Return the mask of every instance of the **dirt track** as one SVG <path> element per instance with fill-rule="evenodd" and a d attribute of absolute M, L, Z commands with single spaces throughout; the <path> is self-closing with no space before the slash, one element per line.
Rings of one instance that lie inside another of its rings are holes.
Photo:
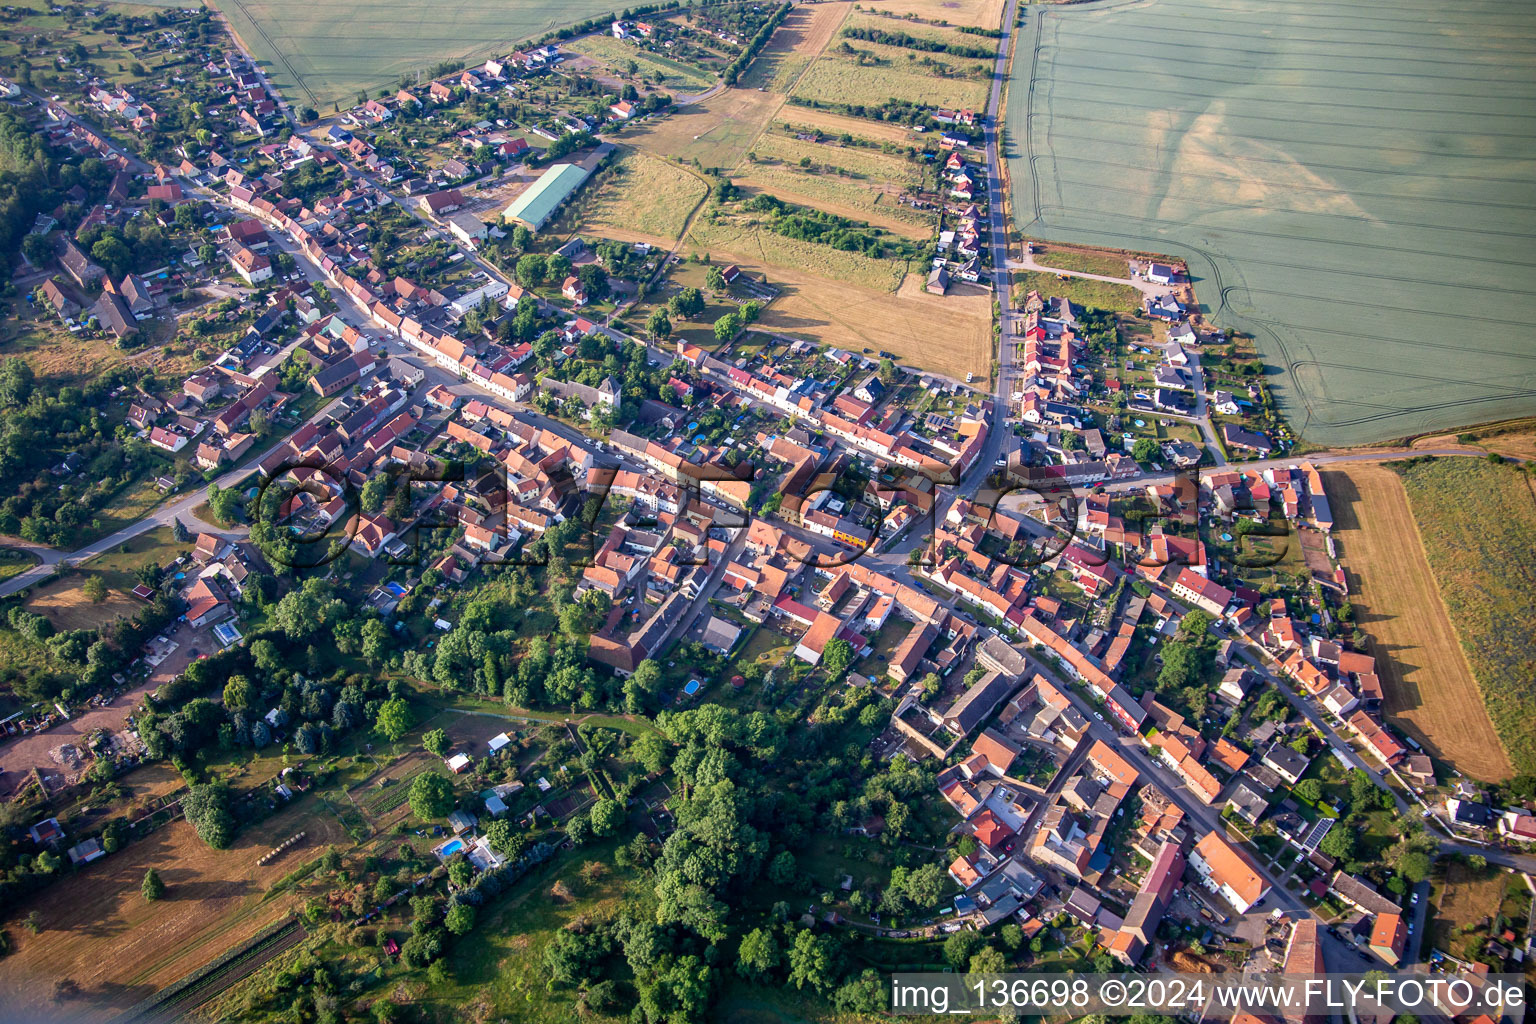
<path fill-rule="evenodd" d="M 1432 753 L 1468 775 L 1488 781 L 1506 779 L 1514 773 L 1495 733 L 1425 557 L 1400 479 L 1393 471 L 1376 464 L 1359 464 L 1323 472 L 1337 521 L 1333 532 L 1350 579 L 1352 601 L 1361 628 L 1369 635 L 1384 690 L 1386 716 Z"/>

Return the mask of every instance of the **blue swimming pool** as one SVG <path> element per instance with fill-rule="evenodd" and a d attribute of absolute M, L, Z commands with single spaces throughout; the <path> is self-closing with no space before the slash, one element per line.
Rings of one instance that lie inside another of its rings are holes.
<path fill-rule="evenodd" d="M 700 689 L 700 682 L 695 679 L 690 679 L 683 689 L 684 696 L 694 696 Z"/>
<path fill-rule="evenodd" d="M 454 838 L 440 847 L 438 851 L 439 856 L 445 859 L 465 850 L 465 843 L 460 838 Z"/>

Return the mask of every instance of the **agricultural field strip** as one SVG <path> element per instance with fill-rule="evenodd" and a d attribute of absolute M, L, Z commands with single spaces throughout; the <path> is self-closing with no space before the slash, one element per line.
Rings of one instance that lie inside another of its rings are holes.
<path fill-rule="evenodd" d="M 1530 596 L 1536 589 L 1536 503 L 1527 479 L 1512 468 L 1469 459 L 1453 459 L 1414 465 L 1405 473 L 1404 484 L 1427 559 L 1493 724 L 1517 772 L 1536 772 L 1536 697 L 1529 680 L 1530 639 L 1536 635 L 1536 607 Z"/>
<path fill-rule="evenodd" d="M 1325 485 L 1333 498 L 1336 520 L 1334 532 L 1344 564 L 1351 577 L 1356 620 L 1370 638 L 1384 687 L 1386 717 L 1456 768 L 1482 780 L 1506 779 L 1512 772 L 1427 561 L 1400 476 L 1387 467 L 1359 464 L 1325 471 Z"/>
<path fill-rule="evenodd" d="M 1292 420 L 1324 441 L 1345 443 L 1529 410 L 1536 356 L 1512 342 L 1536 310 L 1526 279 L 1536 211 L 1527 201 L 1534 183 L 1528 155 L 1536 127 L 1528 84 L 1536 59 L 1531 39 L 1499 31 L 1508 7 L 1479 2 L 1456 10 L 1456 35 L 1409 31 L 1399 9 L 1364 3 L 1327 18 L 1324 40 L 1313 8 L 1248 4 L 1220 12 L 1189 0 L 1170 0 L 1182 13 L 1207 19 L 1200 35 L 1178 33 L 1167 25 L 1167 11 L 1134 4 L 1086 17 L 1071 9 L 1030 10 L 1008 119 L 1028 142 L 1014 158 L 1015 198 L 1033 236 L 1177 253 L 1191 260 L 1200 293 L 1225 322 L 1257 333 L 1267 356 L 1291 371 L 1279 397 Z M 1437 361 L 1465 353 L 1485 372 L 1445 372 Z M 1244 63 L 1230 60 L 1233 34 L 1252 40 Z M 1232 32 L 1272 21 L 1279 27 L 1263 36 Z M 1392 69 L 1411 52 L 1413 71 Z M 1196 108 L 1186 97 L 1217 94 Z"/>

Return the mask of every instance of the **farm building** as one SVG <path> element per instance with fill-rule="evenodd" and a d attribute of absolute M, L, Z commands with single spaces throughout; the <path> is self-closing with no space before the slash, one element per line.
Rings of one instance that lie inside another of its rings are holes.
<path fill-rule="evenodd" d="M 522 224 L 535 232 L 541 230 L 563 203 L 585 182 L 591 172 L 575 164 L 563 163 L 553 165 L 529 188 L 508 206 L 505 212 L 506 219 Z"/>

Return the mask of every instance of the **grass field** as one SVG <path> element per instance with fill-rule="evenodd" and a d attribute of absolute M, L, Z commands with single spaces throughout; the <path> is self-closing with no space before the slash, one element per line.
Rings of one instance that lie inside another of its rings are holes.
<path fill-rule="evenodd" d="M 1387 719 L 1409 733 L 1431 753 L 1474 778 L 1497 780 L 1513 774 L 1493 727 L 1418 538 L 1401 477 L 1383 465 L 1361 464 L 1325 471 L 1324 480 L 1337 519 L 1333 533 L 1349 577 L 1358 625 L 1370 636 L 1385 697 Z"/>
<path fill-rule="evenodd" d="M 702 68 L 645 51 L 636 46 L 614 38 L 610 35 L 594 34 L 573 41 L 567 46 L 570 50 L 590 57 L 616 71 L 622 71 L 630 60 L 636 64 L 638 74 L 659 82 L 664 89 L 675 91 L 694 92 L 704 91 L 716 81 L 715 76 Z"/>
<path fill-rule="evenodd" d="M 202 843 L 184 820 L 171 824 L 84 869 L 79 876 L 19 904 L 14 910 L 23 917 L 33 908 L 42 914 L 42 930 L 36 936 L 21 928 L 7 929 L 16 950 L 0 961 L 0 996 L 11 1013 L 38 1016 L 81 1013 L 86 1007 L 124 1009 L 188 974 L 290 912 L 292 900 L 281 897 L 262 902 L 268 887 L 327 843 L 346 841 L 338 822 L 312 799 L 241 833 L 230 850 L 216 852 Z M 302 829 L 309 837 L 292 853 L 260 868 L 255 862 L 274 846 Z M 168 885 L 165 898 L 148 904 L 138 891 L 146 869 L 154 867 Z M 54 1003 L 55 983 L 65 981 L 78 985 L 78 996 Z"/>
<path fill-rule="evenodd" d="M 15 576 L 38 564 L 38 558 L 29 552 L 19 549 L 0 547 L 0 583 Z"/>
<path fill-rule="evenodd" d="M 1536 635 L 1536 604 L 1530 596 L 1536 586 L 1536 505 L 1528 477 L 1514 468 L 1469 457 L 1416 463 L 1406 469 L 1403 482 L 1427 558 L 1498 736 L 1516 771 L 1536 773 L 1536 691 L 1531 684 L 1530 638 Z"/>
<path fill-rule="evenodd" d="M 660 158 L 638 150 L 625 152 L 595 194 L 582 197 L 581 228 L 624 240 L 644 240 L 670 245 L 681 236 L 689 215 L 707 195 L 707 184 L 695 174 Z"/>
<path fill-rule="evenodd" d="M 513 44 L 615 9 L 609 0 L 576 0 L 556 3 L 549 0 L 526 0 L 513 4 L 477 0 L 455 3 L 448 17 L 442 5 L 418 0 L 332 0 L 320 4 L 289 0 L 218 0 L 213 4 L 226 15 L 245 47 L 250 50 L 276 87 L 293 101 L 308 103 L 328 114 L 333 103 L 353 104 L 359 89 L 372 93 L 386 87 L 395 88 L 402 76 L 444 61 L 476 60 L 508 51 Z"/>
<path fill-rule="evenodd" d="M 1053 274 L 1034 271 L 1022 271 L 1014 274 L 1014 293 L 1021 297 L 1032 290 L 1039 291 L 1042 296 L 1060 296 L 1085 306 L 1128 312 L 1136 311 L 1140 306 L 1140 293 L 1131 286 L 1080 278 L 1059 279 Z"/>
<path fill-rule="evenodd" d="M 940 107 L 984 108 L 988 82 L 983 78 L 939 77 L 906 57 L 917 52 L 858 41 L 853 44 L 858 50 L 878 53 L 889 58 L 892 63 L 875 66 L 860 66 L 853 57 L 827 51 L 801 77 L 792 94 L 799 98 L 824 102 L 879 105 L 893 97 Z M 981 67 L 983 62 L 940 55 L 944 63 L 959 68 Z"/>
<path fill-rule="evenodd" d="M 1063 270 L 1125 278 L 1129 278 L 1128 257 L 1106 252 L 1047 244 L 1036 246 L 1035 260 L 1042 265 Z"/>
<path fill-rule="evenodd" d="M 895 291 L 907 269 L 904 260 L 878 259 L 806 241 L 784 237 L 753 225 L 747 217 L 722 213 L 713 223 L 705 215 L 696 219 L 689 233 L 689 244 L 693 250 L 702 253 L 726 252 L 765 264 L 808 271 L 819 276 L 876 290 Z"/>
<path fill-rule="evenodd" d="M 1015 218 L 1029 236 L 1172 254 L 1188 260 L 1199 297 L 1219 323 L 1255 335 L 1267 361 L 1285 371 L 1274 387 L 1284 415 L 1309 441 L 1349 445 L 1529 413 L 1536 402 L 1536 353 L 1520 334 L 1536 317 L 1536 291 L 1529 287 L 1531 243 L 1536 231 L 1533 94 L 1536 36 L 1509 27 L 1528 24 L 1536 3 L 1477 0 L 1450 9 L 1420 0 L 1402 4 L 1371 0 L 1327 12 L 1295 2 L 1169 0 L 1158 4 L 1029 6 L 1019 39 L 1007 114 Z"/>
<path fill-rule="evenodd" d="M 877 142 L 887 142 L 898 145 L 914 145 L 919 137 L 907 128 L 900 125 L 849 117 L 822 110 L 805 107 L 787 107 L 780 113 L 780 125 L 791 131 L 801 131 L 815 129 L 834 134 L 845 133 L 870 139 Z"/>
<path fill-rule="evenodd" d="M 1432 910 L 1426 922 L 1429 930 L 1424 948 L 1439 948 L 1458 956 L 1463 956 L 1467 939 L 1458 936 L 1477 936 L 1488 939 L 1489 922 L 1499 914 L 1507 895 L 1513 890 L 1522 903 L 1528 903 L 1529 896 L 1523 882 L 1512 873 L 1495 868 L 1476 872 L 1458 860 L 1446 861 L 1443 877 L 1435 879 L 1432 896 Z"/>
<path fill-rule="evenodd" d="M 698 160 L 703 167 L 730 169 L 740 162 L 758 135 L 783 104 L 783 97 L 772 93 L 730 89 L 708 99 L 647 120 L 643 124 L 627 127 L 623 135 L 625 141 L 662 158 L 678 157 L 686 161 Z"/>
<path fill-rule="evenodd" d="M 782 198 L 804 202 L 836 214 L 870 222 L 916 238 L 926 238 L 934 232 L 935 215 L 897 202 L 906 187 L 922 180 L 918 166 L 875 150 L 806 142 L 775 133 L 763 133 L 752 147 L 757 161 L 743 164 L 733 179 L 742 186 L 767 191 Z M 801 159 L 813 161 L 809 167 L 801 168 Z"/>

